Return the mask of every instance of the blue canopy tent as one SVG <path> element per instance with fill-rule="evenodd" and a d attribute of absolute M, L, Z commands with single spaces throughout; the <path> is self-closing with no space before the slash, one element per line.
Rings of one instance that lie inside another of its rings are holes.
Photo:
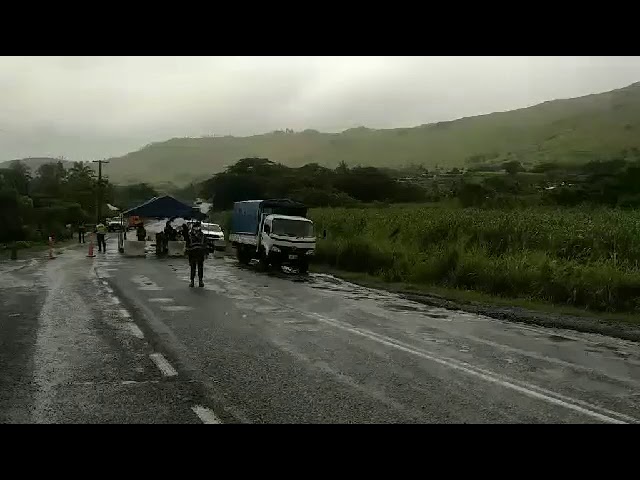
<path fill-rule="evenodd" d="M 164 218 L 183 218 L 186 220 L 194 219 L 203 220 L 207 216 L 201 212 L 199 208 L 188 205 L 168 195 L 163 196 L 155 197 L 131 209 L 122 212 L 121 217 L 124 226 L 124 217 L 137 216 L 143 218 L 163 219 Z M 119 248 L 121 249 L 125 237 L 119 235 Z"/>
<path fill-rule="evenodd" d="M 142 204 L 128 210 L 122 213 L 123 217 L 137 216 L 145 218 L 171 218 L 198 219 L 202 220 L 207 217 L 198 208 L 185 204 L 170 196 L 165 195 L 163 196 L 155 197 Z"/>

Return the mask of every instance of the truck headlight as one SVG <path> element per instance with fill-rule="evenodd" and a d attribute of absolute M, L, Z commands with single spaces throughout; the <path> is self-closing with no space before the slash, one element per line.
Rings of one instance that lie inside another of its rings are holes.
<path fill-rule="evenodd" d="M 306 253 L 306 255 L 314 255 L 315 251 L 313 250 L 308 250 Z"/>
<path fill-rule="evenodd" d="M 276 246 L 272 246 L 271 249 L 272 252 L 276 253 L 280 253 L 281 251 L 281 249 Z"/>

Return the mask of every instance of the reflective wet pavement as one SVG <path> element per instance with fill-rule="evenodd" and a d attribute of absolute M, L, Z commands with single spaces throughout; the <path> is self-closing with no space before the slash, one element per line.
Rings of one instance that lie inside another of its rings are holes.
<path fill-rule="evenodd" d="M 10 366 L 1 377 L 0 416 L 1 421 L 97 421 L 198 422 L 213 418 L 223 422 L 461 423 L 466 422 L 635 422 L 640 416 L 640 345 L 598 335 L 522 325 L 416 303 L 390 293 L 357 286 L 324 274 L 261 273 L 228 257 L 210 257 L 205 264 L 205 288 L 188 288 L 188 265 L 185 259 L 124 258 L 112 250 L 92 260 L 71 250 L 58 259 L 0 275 L 0 296 L 11 300 L 2 307 L 0 360 Z"/>

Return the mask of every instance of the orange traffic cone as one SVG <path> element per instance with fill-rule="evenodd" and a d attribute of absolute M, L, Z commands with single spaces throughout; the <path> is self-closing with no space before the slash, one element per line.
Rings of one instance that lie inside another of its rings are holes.
<path fill-rule="evenodd" d="M 94 254 L 94 246 L 93 239 L 94 241 L 94 236 L 93 232 L 90 236 L 89 250 L 88 253 L 87 257 L 93 257 L 97 256 Z"/>

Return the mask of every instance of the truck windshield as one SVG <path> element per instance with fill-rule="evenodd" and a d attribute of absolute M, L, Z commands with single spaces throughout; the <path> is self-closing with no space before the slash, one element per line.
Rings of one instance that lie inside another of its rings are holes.
<path fill-rule="evenodd" d="M 313 224 L 309 222 L 297 220 L 283 219 L 273 219 L 273 226 L 272 230 L 274 234 L 278 235 L 294 237 L 313 237 Z"/>

